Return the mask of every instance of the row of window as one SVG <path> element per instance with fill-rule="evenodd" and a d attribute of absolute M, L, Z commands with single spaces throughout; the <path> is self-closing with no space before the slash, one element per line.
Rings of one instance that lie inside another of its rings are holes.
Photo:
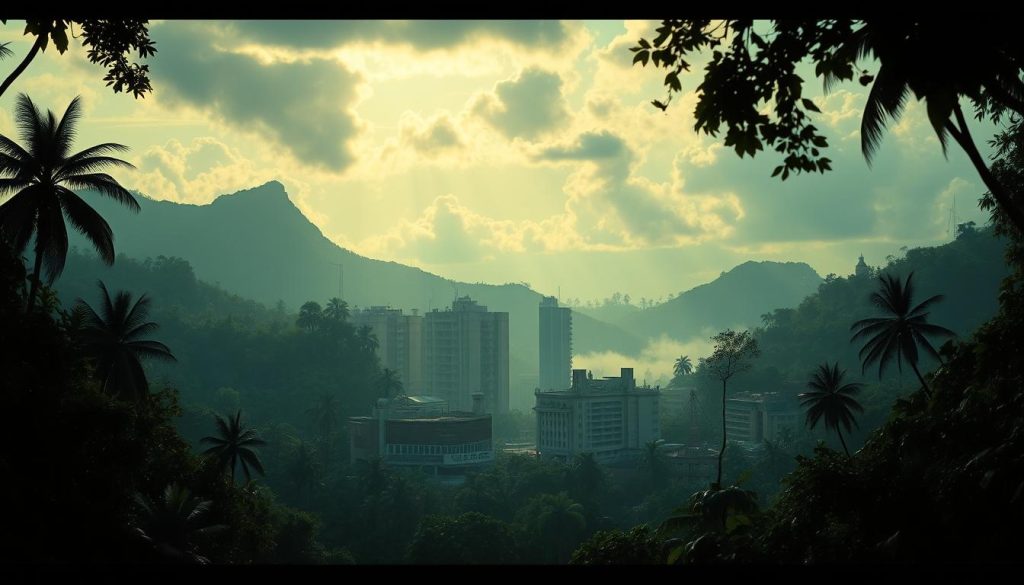
<path fill-rule="evenodd" d="M 491 441 L 487 440 L 454 445 L 417 445 L 395 444 L 388 444 L 387 452 L 391 455 L 440 455 L 466 453 L 473 453 L 483 451 L 488 451 L 492 449 Z"/>

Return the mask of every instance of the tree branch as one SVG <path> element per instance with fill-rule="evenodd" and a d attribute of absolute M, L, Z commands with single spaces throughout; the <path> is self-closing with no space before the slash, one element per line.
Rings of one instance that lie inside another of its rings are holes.
<path fill-rule="evenodd" d="M 961 108 L 958 103 L 953 110 L 957 120 L 958 127 L 955 127 L 947 120 L 946 128 L 968 156 L 978 172 L 983 182 L 1019 233 L 1024 234 L 1024 213 L 1016 206 L 1010 193 L 994 176 L 982 158 L 971 136 Z"/>
<path fill-rule="evenodd" d="M 0 96 L 2 96 L 7 89 L 27 67 L 41 48 L 45 45 L 48 33 L 40 33 L 37 37 L 35 42 L 27 55 L 18 66 L 4 81 L 0 88 Z"/>
<path fill-rule="evenodd" d="M 996 81 L 990 85 L 985 86 L 992 97 L 997 99 L 1001 104 L 1013 110 L 1019 115 L 1024 116 L 1024 102 L 1020 99 L 1016 98 Z"/>

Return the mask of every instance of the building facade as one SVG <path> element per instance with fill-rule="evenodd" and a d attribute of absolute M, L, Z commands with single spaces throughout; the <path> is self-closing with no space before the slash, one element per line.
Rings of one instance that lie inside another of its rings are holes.
<path fill-rule="evenodd" d="M 383 367 L 394 370 L 402 381 L 404 394 L 418 394 L 424 391 L 423 370 L 424 357 L 422 340 L 423 334 L 422 330 L 423 318 L 414 311 L 412 315 L 405 315 L 402 310 L 381 306 L 374 306 L 367 309 L 357 309 L 351 312 L 350 321 L 356 326 L 367 326 L 371 328 L 378 341 L 376 353 Z"/>
<path fill-rule="evenodd" d="M 585 370 L 573 369 L 571 387 L 566 390 L 536 390 L 537 445 L 539 457 L 568 461 L 578 454 L 589 452 L 599 461 L 607 463 L 631 459 L 639 456 L 645 444 L 660 439 L 660 427 L 658 411 L 660 389 L 637 386 L 631 368 L 622 368 L 620 377 L 611 377 L 595 380 Z"/>
<path fill-rule="evenodd" d="M 765 440 L 778 441 L 781 428 L 788 427 L 795 431 L 800 423 L 800 408 L 795 397 L 789 397 L 775 392 L 761 393 L 741 392 L 726 400 L 726 429 L 729 440 L 747 443 L 760 443 Z"/>
<path fill-rule="evenodd" d="M 509 324 L 507 312 L 489 312 L 487 308 L 465 296 L 455 299 L 450 310 L 440 311 L 435 309 L 425 315 L 423 326 L 424 368 L 424 384 L 427 394 L 445 399 L 454 410 L 471 410 L 473 393 L 483 393 L 483 406 L 486 413 L 506 413 L 509 407 Z"/>
<path fill-rule="evenodd" d="M 560 390 L 569 386 L 572 367 L 572 324 L 571 309 L 567 307 L 559 307 L 557 298 L 548 296 L 542 299 L 539 306 L 539 388 L 543 390 Z"/>
<path fill-rule="evenodd" d="M 401 396 L 391 399 L 379 399 L 370 416 L 349 418 L 351 462 L 379 459 L 386 465 L 423 468 L 437 476 L 462 476 L 467 471 L 486 466 L 494 461 L 491 415 L 483 413 L 482 396 L 478 394 L 475 399 L 476 409 L 470 412 L 449 410 L 447 401 L 436 397 L 424 396 Z"/>

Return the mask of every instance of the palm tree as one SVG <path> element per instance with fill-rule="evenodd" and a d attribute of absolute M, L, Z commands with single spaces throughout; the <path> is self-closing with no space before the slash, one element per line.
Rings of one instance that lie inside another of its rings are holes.
<path fill-rule="evenodd" d="M 331 320 L 338 321 L 345 321 L 350 317 L 350 313 L 347 302 L 337 297 L 333 297 L 328 302 L 323 312 L 324 317 Z"/>
<path fill-rule="evenodd" d="M 688 355 L 680 356 L 675 362 L 674 369 L 674 375 L 677 377 L 682 377 L 691 374 L 693 370 L 692 363 Z"/>
<path fill-rule="evenodd" d="M 388 399 L 398 395 L 403 391 L 403 385 L 399 377 L 398 372 L 392 369 L 386 368 L 382 370 L 378 380 L 378 387 L 381 393 L 382 398 Z"/>
<path fill-rule="evenodd" d="M 149 310 L 149 299 L 143 294 L 133 303 L 131 293 L 119 290 L 113 301 L 104 283 L 98 282 L 102 295 L 99 313 L 81 299 L 76 300 L 75 319 L 81 323 L 81 332 L 85 346 L 97 364 L 97 373 L 104 391 L 121 398 L 141 400 L 148 394 L 148 382 L 139 358 L 153 358 L 167 360 L 175 360 L 168 347 L 162 343 L 141 337 L 158 329 L 157 323 L 146 321 Z"/>
<path fill-rule="evenodd" d="M 311 332 L 317 330 L 323 318 L 323 312 L 319 304 L 313 301 L 309 301 L 301 306 L 299 316 L 296 322 L 297 326 Z"/>
<path fill-rule="evenodd" d="M 197 554 L 191 541 L 195 535 L 212 533 L 227 528 L 222 525 L 206 525 L 203 520 L 210 509 L 211 502 L 193 497 L 188 489 L 176 483 L 167 486 L 160 498 L 152 499 L 140 493 L 135 494 L 134 499 L 139 508 L 136 530 L 136 534 L 143 540 L 153 545 L 158 553 L 167 558 L 203 564 L 208 564 L 209 560 Z"/>
<path fill-rule="evenodd" d="M 379 346 L 379 342 L 371 327 L 366 325 L 363 325 L 357 331 L 357 341 L 358 345 L 363 351 L 368 353 L 376 351 Z"/>
<path fill-rule="evenodd" d="M 330 445 L 334 435 L 338 417 L 337 415 L 338 407 L 335 396 L 329 393 L 321 394 L 315 405 L 305 412 L 312 417 L 319 431 L 319 436 L 324 466 L 329 467 L 331 461 L 330 454 Z"/>
<path fill-rule="evenodd" d="M 889 316 L 863 319 L 853 324 L 851 330 L 857 329 L 851 340 L 872 336 L 859 352 L 863 372 L 874 362 L 879 362 L 879 378 L 894 356 L 901 373 L 903 359 L 909 363 L 926 393 L 931 393 L 917 366 L 919 345 L 941 363 L 941 358 L 926 336 L 955 336 L 954 332 L 944 327 L 927 323 L 928 315 L 927 308 L 943 299 L 943 295 L 934 295 L 914 307 L 913 271 L 903 283 L 897 276 L 883 275 L 879 277 L 882 285 L 880 290 L 871 294 L 870 301 Z"/>
<path fill-rule="evenodd" d="M 69 155 L 75 135 L 77 123 L 81 116 L 80 97 L 74 98 L 59 121 L 51 110 L 44 116 L 27 95 L 19 94 L 14 112 L 22 142 L 28 145 L 27 150 L 7 137 L 0 135 L 0 196 L 13 195 L 0 209 L 0 233 L 12 246 L 16 254 L 21 254 L 35 234 L 35 261 L 26 310 L 31 311 L 41 282 L 40 273 L 45 263 L 48 283 L 52 283 L 63 271 L 68 249 L 68 239 L 65 219 L 91 242 L 104 262 L 112 265 L 115 257 L 112 231 L 107 223 L 75 190 L 90 189 L 115 200 L 137 213 L 140 207 L 134 196 L 109 175 L 98 171 L 107 167 L 135 168 L 130 163 L 108 155 L 114 152 L 125 152 L 129 147 L 113 143 L 103 143 Z"/>
<path fill-rule="evenodd" d="M 250 466 L 264 476 L 265 472 L 257 451 L 253 447 L 267 444 L 263 440 L 259 439 L 254 429 L 244 427 L 240 422 L 241 410 L 233 418 L 228 420 L 219 415 L 215 415 L 215 421 L 219 431 L 220 437 L 208 436 L 201 439 L 201 443 L 213 444 L 202 454 L 216 456 L 221 467 L 228 467 L 233 483 L 236 465 L 240 462 L 247 481 L 251 479 L 249 468 Z"/>
<path fill-rule="evenodd" d="M 858 383 L 843 384 L 845 370 L 839 371 L 838 363 L 830 365 L 827 363 L 820 365 L 807 385 L 812 391 L 800 393 L 801 405 L 807 408 L 806 423 L 812 431 L 823 416 L 827 428 L 833 429 L 838 435 L 845 452 L 850 455 L 841 431 L 840 425 L 849 433 L 856 424 L 852 411 L 863 412 L 863 408 L 853 396 L 860 391 L 862 384 Z"/>
<path fill-rule="evenodd" d="M 308 501 L 308 497 L 312 492 L 311 488 L 317 483 L 320 476 L 320 467 L 316 461 L 315 450 L 309 448 L 305 442 L 300 441 L 296 449 L 292 460 L 288 468 L 290 478 L 295 484 L 297 491 L 297 495 L 301 498 L 304 493 L 307 497 L 305 501 Z"/>
<path fill-rule="evenodd" d="M 337 413 L 338 407 L 335 395 L 328 393 L 324 393 L 319 396 L 315 405 L 308 409 L 305 413 L 313 418 L 322 439 L 331 437 L 334 433 L 337 421 Z"/>
<path fill-rule="evenodd" d="M 575 502 L 563 491 L 556 495 L 546 494 L 542 496 L 543 507 L 537 520 L 541 541 L 550 546 L 555 554 L 554 563 L 566 563 L 586 529 L 586 520 L 583 506 Z"/>

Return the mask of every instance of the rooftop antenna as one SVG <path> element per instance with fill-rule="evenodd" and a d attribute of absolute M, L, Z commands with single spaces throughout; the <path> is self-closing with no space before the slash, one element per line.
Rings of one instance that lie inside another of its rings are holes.
<path fill-rule="evenodd" d="M 339 280 L 338 299 L 344 299 L 343 292 L 343 264 L 339 263 L 330 262 L 328 263 L 338 267 L 339 271 Z"/>

